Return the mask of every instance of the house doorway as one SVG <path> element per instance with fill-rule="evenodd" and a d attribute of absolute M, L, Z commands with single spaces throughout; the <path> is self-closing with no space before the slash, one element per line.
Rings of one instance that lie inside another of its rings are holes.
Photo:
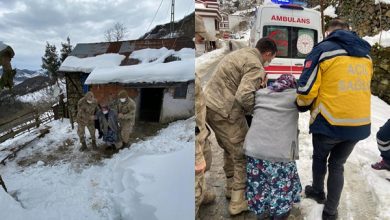
<path fill-rule="evenodd" d="M 162 105 L 163 98 L 164 88 L 143 88 L 141 89 L 140 104 L 140 120 L 142 121 L 155 122 L 159 122 Z"/>

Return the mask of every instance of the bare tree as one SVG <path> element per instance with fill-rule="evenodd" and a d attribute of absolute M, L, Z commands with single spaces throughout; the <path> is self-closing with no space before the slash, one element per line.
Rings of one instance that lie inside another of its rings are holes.
<path fill-rule="evenodd" d="M 106 41 L 111 42 L 115 41 L 119 41 L 123 39 L 127 33 L 127 28 L 123 25 L 125 24 L 121 23 L 117 22 L 118 23 L 115 23 L 113 27 L 110 28 L 105 31 L 104 36 L 106 40 Z"/>

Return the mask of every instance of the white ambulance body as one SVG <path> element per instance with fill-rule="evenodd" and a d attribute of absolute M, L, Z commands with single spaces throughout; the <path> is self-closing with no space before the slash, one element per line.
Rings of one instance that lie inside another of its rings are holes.
<path fill-rule="evenodd" d="M 276 57 L 265 70 L 268 74 L 269 81 L 272 81 L 284 73 L 292 73 L 297 79 L 302 72 L 305 58 L 307 54 L 311 51 L 314 45 L 322 40 L 321 20 L 321 16 L 319 12 L 311 9 L 304 8 L 300 6 L 292 5 L 265 5 L 259 7 L 257 10 L 255 20 L 251 32 L 249 45 L 254 48 L 257 41 L 263 37 L 269 37 L 276 41 L 278 49 Z"/>

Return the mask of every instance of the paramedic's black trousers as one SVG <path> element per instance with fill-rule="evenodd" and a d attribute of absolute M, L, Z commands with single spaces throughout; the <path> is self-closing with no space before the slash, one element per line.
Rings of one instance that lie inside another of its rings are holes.
<path fill-rule="evenodd" d="M 329 173 L 327 181 L 327 199 L 325 204 L 324 211 L 330 214 L 334 214 L 336 213 L 344 183 L 344 178 L 343 174 L 344 170 L 344 165 L 347 159 L 351 153 L 354 147 L 358 141 L 345 140 L 334 138 L 329 137 L 321 134 L 313 134 L 313 148 L 314 146 L 313 159 L 312 169 L 313 177 L 313 187 L 316 191 L 320 192 L 324 190 L 324 181 L 325 175 L 327 171 L 326 166 L 328 164 Z"/>

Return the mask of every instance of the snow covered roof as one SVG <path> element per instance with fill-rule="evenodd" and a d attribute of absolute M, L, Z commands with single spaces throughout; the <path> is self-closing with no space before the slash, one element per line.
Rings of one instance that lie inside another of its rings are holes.
<path fill-rule="evenodd" d="M 184 48 L 179 51 L 169 50 L 165 47 L 158 49 L 154 49 L 148 48 L 133 52 L 129 58 L 138 59 L 142 62 L 136 65 L 109 67 L 103 67 L 95 68 L 90 74 L 86 80 L 85 84 L 96 84 L 119 83 L 155 83 L 178 82 L 186 82 L 194 79 L 195 67 L 195 50 L 190 48 Z M 180 58 L 181 60 L 165 63 L 164 62 L 166 58 L 172 56 Z"/>
<path fill-rule="evenodd" d="M 375 4 L 383 3 L 388 4 L 390 4 L 390 0 L 375 0 Z"/>
<path fill-rule="evenodd" d="M 4 50 L 7 46 L 8 45 L 4 44 L 1 40 L 0 43 L 0 51 Z"/>
<path fill-rule="evenodd" d="M 337 17 L 337 13 L 336 15 L 335 10 L 336 10 L 334 6 L 331 5 L 329 6 L 325 9 L 323 13 L 325 13 L 323 14 L 332 18 L 336 18 Z"/>
<path fill-rule="evenodd" d="M 94 57 L 80 58 L 73 56 L 68 56 L 61 65 L 59 69 L 59 71 L 68 72 L 82 72 L 89 73 L 93 71 L 93 69 L 100 67 L 111 67 L 118 66 L 121 64 L 122 60 L 126 58 L 124 55 L 116 54 L 110 53 L 112 54 L 105 54 L 99 55 Z"/>
<path fill-rule="evenodd" d="M 206 8 L 204 4 L 200 3 L 195 3 L 195 8 L 201 9 L 205 9 Z"/>

